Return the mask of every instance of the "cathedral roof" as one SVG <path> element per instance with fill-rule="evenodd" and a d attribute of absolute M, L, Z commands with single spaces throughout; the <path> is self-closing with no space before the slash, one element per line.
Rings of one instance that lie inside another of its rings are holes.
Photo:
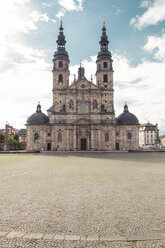
<path fill-rule="evenodd" d="M 139 122 L 136 116 L 133 114 L 129 112 L 127 104 L 125 104 L 123 113 L 119 115 L 116 119 L 116 124 L 119 125 L 139 125 Z"/>
<path fill-rule="evenodd" d="M 32 125 L 36 125 L 45 124 L 49 122 L 49 120 L 48 116 L 47 116 L 43 113 L 42 113 L 41 109 L 41 105 L 39 104 L 38 103 L 36 113 L 32 114 L 27 120 L 27 124 Z"/>

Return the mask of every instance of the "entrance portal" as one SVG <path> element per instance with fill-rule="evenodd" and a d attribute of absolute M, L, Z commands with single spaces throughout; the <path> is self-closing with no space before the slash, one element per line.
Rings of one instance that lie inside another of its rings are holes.
<path fill-rule="evenodd" d="M 86 139 L 81 139 L 81 150 L 86 150 L 87 149 L 86 144 Z"/>
<path fill-rule="evenodd" d="M 116 150 L 119 150 L 119 143 L 116 143 Z"/>
<path fill-rule="evenodd" d="M 51 151 L 51 143 L 47 143 L 47 151 Z"/>

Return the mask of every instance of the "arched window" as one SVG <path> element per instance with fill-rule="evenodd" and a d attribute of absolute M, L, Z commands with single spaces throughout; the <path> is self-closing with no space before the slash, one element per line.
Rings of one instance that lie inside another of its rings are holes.
<path fill-rule="evenodd" d="M 128 134 L 128 141 L 131 141 L 132 139 L 132 135 L 130 131 Z"/>
<path fill-rule="evenodd" d="M 97 108 L 98 104 L 96 100 L 94 100 L 93 103 L 93 109 Z"/>
<path fill-rule="evenodd" d="M 36 133 L 34 135 L 34 140 L 35 142 L 39 141 L 39 135 L 40 134 Z"/>
<path fill-rule="evenodd" d="M 69 103 L 69 109 L 72 109 L 73 111 L 74 107 L 74 103 L 72 99 L 71 99 Z"/>
<path fill-rule="evenodd" d="M 107 68 L 107 62 L 104 62 L 103 65 L 104 68 Z"/>
<path fill-rule="evenodd" d="M 65 113 L 66 112 L 66 108 L 64 103 L 62 106 L 62 112 Z"/>
<path fill-rule="evenodd" d="M 63 68 L 63 62 L 61 61 L 59 61 L 59 68 Z"/>
<path fill-rule="evenodd" d="M 86 114 L 86 104 L 87 103 L 83 102 L 81 104 L 81 114 Z"/>
<path fill-rule="evenodd" d="M 104 78 L 104 83 L 107 82 L 108 82 L 108 78 L 107 74 L 104 74 L 103 80 Z"/>
<path fill-rule="evenodd" d="M 62 142 L 62 134 L 60 133 L 58 133 L 58 142 Z"/>
<path fill-rule="evenodd" d="M 59 82 L 63 82 L 63 75 L 61 74 L 59 74 Z"/>
<path fill-rule="evenodd" d="M 106 131 L 105 136 L 105 142 L 109 142 L 109 135 Z"/>

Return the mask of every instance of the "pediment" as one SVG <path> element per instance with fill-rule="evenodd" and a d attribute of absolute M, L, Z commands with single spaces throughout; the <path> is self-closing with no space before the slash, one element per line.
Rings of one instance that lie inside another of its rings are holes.
<path fill-rule="evenodd" d="M 93 82 L 89 81 L 84 77 L 85 78 L 83 78 L 72 83 L 69 88 L 72 89 L 77 89 L 81 90 L 90 89 L 98 89 L 98 88 Z"/>

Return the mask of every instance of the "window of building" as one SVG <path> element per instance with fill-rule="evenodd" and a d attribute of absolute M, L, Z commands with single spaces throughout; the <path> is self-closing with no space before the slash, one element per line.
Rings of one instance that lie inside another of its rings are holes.
<path fill-rule="evenodd" d="M 63 68 L 63 62 L 61 61 L 59 61 L 59 68 Z"/>
<path fill-rule="evenodd" d="M 63 75 L 61 74 L 59 74 L 59 82 L 63 82 Z"/>
<path fill-rule="evenodd" d="M 119 136 L 119 133 L 117 131 L 116 136 Z"/>
<path fill-rule="evenodd" d="M 35 142 L 39 141 L 39 135 L 40 134 L 36 133 L 34 135 L 34 140 Z"/>
<path fill-rule="evenodd" d="M 60 133 L 58 133 L 58 142 L 62 142 L 62 134 Z"/>
<path fill-rule="evenodd" d="M 93 103 L 93 109 L 97 108 L 98 104 L 96 100 L 94 100 Z"/>
<path fill-rule="evenodd" d="M 48 133 L 49 138 L 51 135 L 51 133 Z"/>
<path fill-rule="evenodd" d="M 149 140 L 147 138 L 147 143 L 149 143 Z"/>
<path fill-rule="evenodd" d="M 98 69 L 101 69 L 101 64 L 98 64 Z"/>
<path fill-rule="evenodd" d="M 105 142 L 109 142 L 109 135 L 106 131 L 105 136 Z"/>
<path fill-rule="evenodd" d="M 108 76 L 109 75 L 105 74 L 103 76 L 104 83 L 107 82 L 108 82 Z"/>
<path fill-rule="evenodd" d="M 86 104 L 87 103 L 83 102 L 81 104 L 81 114 L 86 114 Z"/>
<path fill-rule="evenodd" d="M 104 62 L 103 65 L 104 68 L 107 68 L 107 62 Z"/>
<path fill-rule="evenodd" d="M 132 141 L 132 135 L 129 131 L 128 136 L 128 141 Z"/>
<path fill-rule="evenodd" d="M 104 104 L 101 104 L 101 112 L 105 112 L 105 108 Z"/>
<path fill-rule="evenodd" d="M 62 106 L 62 112 L 65 113 L 66 112 L 66 108 L 64 103 Z"/>
<path fill-rule="evenodd" d="M 71 99 L 69 103 L 69 109 L 72 109 L 73 111 L 74 107 L 74 103 L 72 99 Z"/>

